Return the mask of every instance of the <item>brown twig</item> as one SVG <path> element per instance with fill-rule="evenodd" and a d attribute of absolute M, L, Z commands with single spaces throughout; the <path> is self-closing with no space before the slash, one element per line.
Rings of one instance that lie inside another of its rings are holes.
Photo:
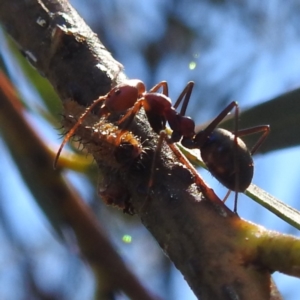
<path fill-rule="evenodd" d="M 151 295 L 141 284 L 124 263 L 106 236 L 94 215 L 84 202 L 75 191 L 73 187 L 64 179 L 59 170 L 53 170 L 53 155 L 49 152 L 46 144 L 39 137 L 27 122 L 23 112 L 23 108 L 17 98 L 14 90 L 2 72 L 0 72 L 0 126 L 3 130 L 2 133 L 25 181 L 50 220 L 52 224 L 58 231 L 66 225 L 71 227 L 76 235 L 80 248 L 81 252 L 90 264 L 96 274 L 102 288 L 105 287 L 103 293 L 113 290 L 122 290 L 132 299 L 144 299 L 153 300 L 158 298 Z"/>
<path fill-rule="evenodd" d="M 156 148 L 157 137 L 150 128 L 142 112 L 130 128 L 134 136 L 140 138 L 145 152 L 130 163 L 125 163 L 117 159 L 114 151 L 104 151 L 102 136 L 95 134 L 99 128 L 99 122 L 106 122 L 111 126 L 115 126 L 113 119 L 100 119 L 92 114 L 75 132 L 82 140 L 88 150 L 93 154 L 101 172 L 108 181 L 124 189 L 130 198 L 130 205 L 139 215 L 142 221 L 183 275 L 197 296 L 202 299 L 280 299 L 270 277 L 274 265 L 261 254 L 260 245 L 267 247 L 265 240 L 277 236 L 256 225 L 248 223 L 231 212 L 199 178 L 192 170 L 181 165 L 179 155 L 174 155 L 175 148 L 164 145 L 158 160 L 153 187 L 148 191 L 149 172 L 154 152 Z M 93 100 L 106 93 L 113 84 L 125 78 L 120 71 L 120 64 L 116 63 L 66 1 L 31 1 L 30 7 L 27 1 L 3 0 L 0 6 L 0 19 L 26 55 L 42 74 L 49 79 L 65 103 L 64 126 L 69 130 L 84 111 L 80 104 L 89 104 Z M 294 263 L 289 268 L 296 268 L 300 262 Z M 295 239 L 288 237 L 289 242 L 296 243 Z M 145 207 L 145 197 L 150 198 Z M 76 101 L 72 105 L 68 98 Z"/>

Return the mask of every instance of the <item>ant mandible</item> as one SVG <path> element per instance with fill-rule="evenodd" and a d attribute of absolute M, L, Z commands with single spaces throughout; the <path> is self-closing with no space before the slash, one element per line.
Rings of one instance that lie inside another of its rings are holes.
<path fill-rule="evenodd" d="M 156 133 L 160 133 L 160 131 L 165 129 L 166 121 L 168 121 L 173 131 L 171 138 L 168 138 L 168 142 L 170 143 L 179 141 L 182 136 L 189 138 L 193 137 L 195 124 L 189 117 L 179 115 L 176 111 L 176 104 L 173 108 L 171 100 L 168 96 L 168 86 L 166 81 L 160 82 L 147 92 L 145 85 L 141 80 L 128 80 L 123 83 L 118 85 L 109 91 L 105 96 L 101 96 L 92 103 L 79 118 L 77 122 L 67 134 L 62 142 L 58 151 L 54 163 L 55 167 L 61 152 L 64 146 L 87 116 L 89 112 L 100 104 L 99 116 L 108 115 L 112 113 L 118 113 L 130 109 L 118 122 L 118 126 L 125 121 L 120 132 L 116 138 L 116 146 L 121 144 L 122 137 L 138 112 L 143 106 L 150 124 L 153 129 Z M 192 88 L 189 87 L 194 84 L 190 82 L 178 98 L 178 106 L 184 97 L 184 104 L 189 102 L 185 99 L 189 99 Z M 162 94 L 156 92 L 162 87 Z"/>

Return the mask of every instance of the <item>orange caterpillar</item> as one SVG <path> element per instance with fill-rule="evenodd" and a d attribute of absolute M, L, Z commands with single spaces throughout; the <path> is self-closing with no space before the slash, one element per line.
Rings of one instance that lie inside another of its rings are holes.
<path fill-rule="evenodd" d="M 65 112 L 63 122 L 64 127 L 69 130 L 60 147 L 55 158 L 54 167 L 56 166 L 62 149 L 68 140 L 75 134 L 78 136 L 87 149 L 94 157 L 96 161 L 101 161 L 110 160 L 106 162 L 113 167 L 119 167 L 120 165 L 133 160 L 139 156 L 142 152 L 142 146 L 139 140 L 131 132 L 122 130 L 117 126 L 114 125 L 103 118 L 99 119 L 100 118 L 93 114 L 86 114 L 90 111 L 90 107 L 83 111 L 83 107 L 79 105 L 74 101 L 70 100 L 66 100 L 64 103 Z M 114 153 L 114 159 L 111 154 Z"/>

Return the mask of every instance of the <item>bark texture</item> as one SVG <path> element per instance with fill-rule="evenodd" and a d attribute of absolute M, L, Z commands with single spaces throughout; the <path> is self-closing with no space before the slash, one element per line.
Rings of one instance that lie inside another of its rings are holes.
<path fill-rule="evenodd" d="M 100 118 L 91 114 L 78 129 L 76 133 L 81 139 L 86 148 L 93 154 L 98 164 L 102 179 L 101 193 L 106 201 L 128 211 L 138 213 L 143 223 L 153 235 L 163 250 L 179 269 L 198 298 L 205 299 L 258 299 L 280 299 L 272 282 L 269 268 L 260 261 L 259 243 L 264 236 L 269 234 L 265 229 L 245 221 L 231 212 L 205 184 L 192 168 L 183 165 L 174 145 L 164 145 L 158 159 L 153 186 L 148 190 L 148 184 L 153 156 L 156 148 L 158 136 L 152 131 L 144 114 L 140 113 L 130 128 L 131 138 L 125 138 L 119 146 L 113 138 L 118 130 L 117 125 L 118 115 L 113 114 L 108 118 Z M 64 125 L 68 130 L 73 126 L 85 109 L 82 105 L 87 106 L 93 100 L 106 93 L 116 84 L 124 80 L 121 63 L 116 62 L 94 34 L 67 1 L 15 0 L 2 0 L 0 4 L 0 21 L 19 46 L 21 51 L 38 72 L 49 80 L 61 98 L 64 104 Z M 103 134 L 103 128 L 107 129 L 108 135 Z M 140 147 L 141 153 L 135 154 Z"/>

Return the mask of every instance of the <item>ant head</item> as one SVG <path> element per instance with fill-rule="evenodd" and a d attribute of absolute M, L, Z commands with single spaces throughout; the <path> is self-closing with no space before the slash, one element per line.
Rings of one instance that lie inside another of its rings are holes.
<path fill-rule="evenodd" d="M 105 105 L 109 111 L 121 111 L 126 110 L 134 105 L 137 100 L 142 96 L 145 91 L 145 86 L 143 82 L 139 80 L 128 80 L 123 83 L 118 85 L 111 90 L 106 96 Z"/>
<path fill-rule="evenodd" d="M 193 120 L 189 117 L 179 115 L 175 110 L 171 110 L 172 113 L 167 114 L 167 119 L 170 126 L 173 131 L 172 138 L 173 142 L 178 142 L 182 136 L 183 138 L 189 139 L 193 138 L 195 134 L 195 124 Z"/>
<path fill-rule="evenodd" d="M 198 132 L 197 132 L 194 138 L 194 144 L 197 148 L 201 149 L 201 148 L 206 142 L 209 138 L 209 137 L 205 131 L 206 130 L 202 130 Z"/>
<path fill-rule="evenodd" d="M 195 134 L 195 122 L 189 117 L 184 116 L 180 116 L 181 120 L 180 119 L 181 131 L 183 136 L 188 138 L 192 138 Z"/>

